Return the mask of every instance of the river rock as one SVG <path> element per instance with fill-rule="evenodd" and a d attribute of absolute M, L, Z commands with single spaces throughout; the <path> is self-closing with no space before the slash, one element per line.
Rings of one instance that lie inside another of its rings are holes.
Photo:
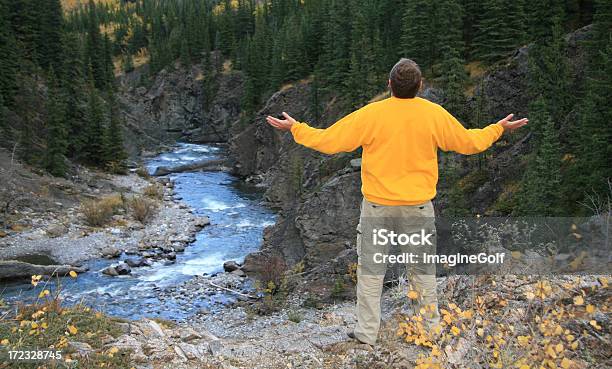
<path fill-rule="evenodd" d="M 110 266 L 101 271 L 103 274 L 111 276 L 118 276 L 119 274 L 114 266 Z"/>
<path fill-rule="evenodd" d="M 223 265 L 224 271 L 228 272 L 232 272 L 237 270 L 241 268 L 241 266 L 236 262 L 232 260 L 230 261 L 225 261 Z"/>
<path fill-rule="evenodd" d="M 47 235 L 52 238 L 56 238 L 68 233 L 69 229 L 63 224 L 53 224 L 48 227 L 47 226 L 46 233 Z"/>
<path fill-rule="evenodd" d="M 185 342 L 189 342 L 197 339 L 201 339 L 202 337 L 198 332 L 193 329 L 189 327 L 184 329 L 180 330 L 179 335 L 180 339 Z"/>
<path fill-rule="evenodd" d="M 233 271 L 232 270 L 231 274 L 236 275 L 240 277 L 246 277 L 246 273 L 242 270 L 241 269 L 237 269 Z"/>
<path fill-rule="evenodd" d="M 194 222 L 194 226 L 199 227 L 197 228 L 202 228 L 208 225 L 210 225 L 210 220 L 208 216 L 203 216 L 201 217 L 197 217 Z"/>
<path fill-rule="evenodd" d="M 176 252 L 172 252 L 174 251 L 164 254 L 164 257 L 169 260 L 176 260 L 177 255 Z"/>
<path fill-rule="evenodd" d="M 115 267 L 115 269 L 119 275 L 126 275 L 131 273 L 131 269 L 129 265 L 125 263 L 121 263 Z"/>
<path fill-rule="evenodd" d="M 145 259 L 140 257 L 141 258 L 129 258 L 125 260 L 125 263 L 130 267 L 140 267 L 144 265 L 145 261 Z"/>
<path fill-rule="evenodd" d="M 111 259 L 111 258 L 115 258 L 119 256 L 120 256 L 121 252 L 117 247 L 111 246 L 110 245 L 108 246 L 102 250 L 101 249 L 101 254 L 103 257 Z"/>
<path fill-rule="evenodd" d="M 76 351 L 77 356 L 85 357 L 89 356 L 90 353 L 94 352 L 94 350 L 91 345 L 87 344 L 89 343 L 75 341 L 71 341 L 69 342 L 68 343 L 68 347 L 73 350 Z"/>

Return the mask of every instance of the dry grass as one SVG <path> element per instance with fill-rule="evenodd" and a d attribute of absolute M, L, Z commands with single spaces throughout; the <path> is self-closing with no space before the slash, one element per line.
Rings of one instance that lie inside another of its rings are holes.
<path fill-rule="evenodd" d="M 122 196 L 119 194 L 114 194 L 98 200 L 86 200 L 81 203 L 80 210 L 83 214 L 86 222 L 89 226 L 96 227 L 100 227 L 109 223 L 113 215 L 117 214 L 124 206 L 124 202 Z"/>
<path fill-rule="evenodd" d="M 142 196 L 136 196 L 130 200 L 130 207 L 132 215 L 135 219 L 144 224 L 148 223 L 153 217 L 156 213 L 157 209 L 157 204 L 152 200 Z"/>
<path fill-rule="evenodd" d="M 151 177 L 146 167 L 142 166 L 141 166 L 136 169 L 136 174 L 142 178 L 146 179 L 150 179 Z"/>
<path fill-rule="evenodd" d="M 156 183 L 148 186 L 143 190 L 143 194 L 148 197 L 151 198 L 160 200 L 163 199 L 164 191 L 164 189 L 162 185 Z"/>

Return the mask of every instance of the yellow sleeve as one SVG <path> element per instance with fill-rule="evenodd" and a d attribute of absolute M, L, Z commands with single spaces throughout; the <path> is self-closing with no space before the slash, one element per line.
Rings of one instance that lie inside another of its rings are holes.
<path fill-rule="evenodd" d="M 367 136 L 365 125 L 367 122 L 365 111 L 366 106 L 346 116 L 331 126 L 325 129 L 314 128 L 305 123 L 297 123 L 292 126 L 291 132 L 296 143 L 326 154 L 333 154 L 341 152 L 350 152 L 361 146 L 365 143 Z"/>
<path fill-rule="evenodd" d="M 436 134 L 436 140 L 439 148 L 445 151 L 454 151 L 458 153 L 467 155 L 480 153 L 486 150 L 496 141 L 500 138 L 504 130 L 500 124 L 495 123 L 481 129 L 467 129 L 452 115 L 442 108 L 443 113 L 440 123 L 437 127 Z"/>

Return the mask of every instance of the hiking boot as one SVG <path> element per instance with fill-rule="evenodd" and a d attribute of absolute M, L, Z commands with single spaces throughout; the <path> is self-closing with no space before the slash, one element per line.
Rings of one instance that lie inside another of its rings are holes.
<path fill-rule="evenodd" d="M 367 345 L 372 346 L 371 344 L 361 341 L 360 339 L 355 336 L 354 332 L 351 331 L 347 333 L 347 336 L 351 339 L 357 341 L 358 343 Z"/>

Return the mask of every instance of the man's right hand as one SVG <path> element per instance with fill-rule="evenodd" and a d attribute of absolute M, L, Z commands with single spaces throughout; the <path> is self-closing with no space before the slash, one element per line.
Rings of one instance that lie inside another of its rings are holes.
<path fill-rule="evenodd" d="M 511 132 L 519 128 L 524 126 L 528 123 L 528 119 L 527 118 L 523 118 L 518 120 L 512 121 L 510 120 L 513 118 L 514 114 L 509 114 L 508 116 L 498 122 L 497 123 L 501 125 L 504 129 L 504 132 Z"/>

